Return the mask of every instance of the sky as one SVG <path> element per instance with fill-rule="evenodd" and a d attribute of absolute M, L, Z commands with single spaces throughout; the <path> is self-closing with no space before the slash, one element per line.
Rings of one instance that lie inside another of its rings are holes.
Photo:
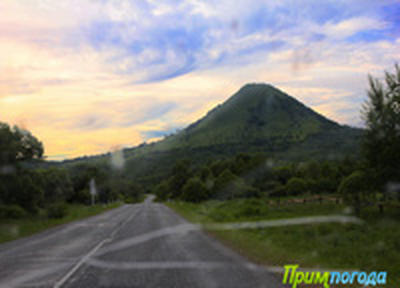
<path fill-rule="evenodd" d="M 47 159 L 58 160 L 106 152 L 118 148 L 135 146 L 143 142 L 151 142 L 184 127 L 206 114 L 208 110 L 227 99 L 246 83 L 262 82 L 274 85 L 320 113 L 342 124 L 361 127 L 360 106 L 366 98 L 367 74 L 382 77 L 384 70 L 393 70 L 394 65 L 400 58 L 400 0 L 311 0 L 307 1 L 285 0 L 256 1 L 252 0 L 185 0 L 181 1 L 169 0 L 0 0 L 0 121 L 28 129 L 43 142 Z"/>

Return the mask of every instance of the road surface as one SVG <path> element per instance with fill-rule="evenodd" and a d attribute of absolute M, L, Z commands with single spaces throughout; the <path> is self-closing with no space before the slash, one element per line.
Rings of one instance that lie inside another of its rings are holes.
<path fill-rule="evenodd" d="M 163 204 L 152 202 L 152 198 L 147 198 L 143 204 L 127 205 L 88 219 L 72 223 L 26 238 L 0 245 L 0 287 L 125 287 L 160 287 L 164 288 L 173 287 L 181 288 L 208 287 L 228 288 L 243 287 L 267 287 L 276 288 L 280 286 L 278 277 L 258 266 L 250 263 L 242 257 L 219 243 L 202 232 L 197 225 L 192 225 Z"/>

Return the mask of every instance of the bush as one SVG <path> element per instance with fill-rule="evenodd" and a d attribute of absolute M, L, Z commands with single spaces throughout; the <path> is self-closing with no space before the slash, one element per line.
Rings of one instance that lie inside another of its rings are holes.
<path fill-rule="evenodd" d="M 75 191 L 70 199 L 68 199 L 68 202 L 76 203 L 85 204 L 87 205 L 91 203 L 91 195 L 88 188 L 86 188 L 86 189 Z"/>
<path fill-rule="evenodd" d="M 66 216 L 68 212 L 68 208 L 66 204 L 64 203 L 57 203 L 48 207 L 47 212 L 48 219 L 49 218 L 58 219 L 62 218 Z"/>
<path fill-rule="evenodd" d="M 122 198 L 126 204 L 132 204 L 139 203 L 140 201 L 140 197 L 138 196 L 130 196 L 132 195 L 123 197 Z"/>
<path fill-rule="evenodd" d="M 189 179 L 186 183 L 183 188 L 182 200 L 192 202 L 200 202 L 206 200 L 209 196 L 209 194 L 205 185 L 198 177 L 194 177 Z"/>
<path fill-rule="evenodd" d="M 257 198 L 261 196 L 261 194 L 260 190 L 251 186 L 247 185 L 242 181 L 238 181 L 233 184 L 234 193 L 234 197 L 241 198 Z"/>
<path fill-rule="evenodd" d="M 153 194 L 155 194 L 157 198 L 156 197 L 156 201 L 163 201 L 167 200 L 170 196 L 170 185 L 169 181 L 165 180 L 157 184 L 153 189 Z"/>
<path fill-rule="evenodd" d="M 280 184 L 276 186 L 269 192 L 268 196 L 271 197 L 277 197 L 277 198 L 286 196 L 287 195 L 285 186 L 284 186 Z"/>
<path fill-rule="evenodd" d="M 216 179 L 215 184 L 213 188 L 214 192 L 213 194 L 219 199 L 224 200 L 233 198 L 233 194 L 232 187 L 233 183 L 239 180 L 239 177 L 232 173 L 229 169 L 225 169 Z"/>
<path fill-rule="evenodd" d="M 17 205 L 12 205 L 8 206 L 4 205 L 1 205 L 0 208 L 0 218 L 11 219 L 19 219 L 25 217 L 26 217 L 27 214 L 25 210 L 19 206 Z"/>
<path fill-rule="evenodd" d="M 295 177 L 292 177 L 288 182 L 286 186 L 287 191 L 289 195 L 293 195 L 293 196 L 305 193 L 307 189 L 307 185 L 305 181 L 303 179 Z"/>
<path fill-rule="evenodd" d="M 250 200 L 243 201 L 238 210 L 235 214 L 238 217 L 250 217 L 259 216 L 265 214 L 267 208 L 261 201 L 253 199 L 248 199 Z"/>
<path fill-rule="evenodd" d="M 217 222 L 222 222 L 231 220 L 232 222 L 232 214 L 224 210 L 214 209 L 210 211 L 209 215 L 210 219 L 211 219 Z"/>
<path fill-rule="evenodd" d="M 347 203 L 353 206 L 357 215 L 361 214 L 360 213 L 361 207 L 364 201 L 368 198 L 369 190 L 368 179 L 366 174 L 362 171 L 356 171 L 351 174 L 342 180 L 340 185 L 338 189 L 338 193 L 342 195 L 346 203 Z"/>
<path fill-rule="evenodd" d="M 236 200 L 225 201 L 212 208 L 207 210 L 208 217 L 213 220 L 219 222 L 236 221 L 242 219 L 264 216 L 268 215 L 268 207 L 265 202 L 259 199 L 234 199 Z"/>

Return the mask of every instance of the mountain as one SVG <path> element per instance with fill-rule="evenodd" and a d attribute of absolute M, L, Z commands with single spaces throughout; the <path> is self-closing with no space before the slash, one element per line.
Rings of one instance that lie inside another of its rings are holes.
<path fill-rule="evenodd" d="M 130 149 L 125 150 L 125 154 L 128 160 L 128 166 L 134 173 L 143 175 L 152 172 L 170 164 L 180 158 L 189 158 L 195 161 L 207 161 L 208 159 L 234 155 L 240 152 L 254 152 L 263 153 L 280 160 L 300 161 L 312 159 L 334 159 L 341 158 L 347 155 L 357 155 L 362 130 L 341 125 L 325 117 L 309 108 L 294 98 L 274 87 L 266 84 L 247 84 L 222 104 L 209 111 L 206 116 L 181 131 L 158 142 Z"/>
<path fill-rule="evenodd" d="M 263 84 L 247 84 L 222 104 L 209 111 L 205 116 L 174 135 L 168 136 L 162 140 L 151 144 L 145 144 L 132 148 L 124 149 L 125 163 L 125 172 L 139 181 L 145 183 L 155 183 L 169 172 L 171 168 L 177 160 L 186 158 L 195 163 L 203 163 L 212 159 L 230 157 L 240 152 L 251 153 L 261 153 L 277 162 L 317 160 L 331 160 L 340 159 L 346 156 L 357 157 L 359 152 L 359 145 L 363 130 L 341 125 L 325 117 L 309 108 L 297 100 L 271 85 Z M 66 161 L 56 165 L 72 165 L 83 162 L 102 164 L 109 163 L 110 153 L 101 155 L 81 158 Z"/>
<path fill-rule="evenodd" d="M 165 151 L 179 149 L 193 149 L 225 147 L 229 146 L 229 150 L 235 151 L 286 152 L 299 146 L 304 148 L 317 149 L 319 145 L 322 154 L 326 154 L 326 148 L 331 147 L 333 154 L 342 154 L 347 150 L 355 148 L 361 133 L 361 129 L 351 128 L 347 126 L 343 126 L 319 114 L 292 97 L 270 85 L 264 84 L 247 84 L 225 102 L 212 110 L 204 117 L 180 132 L 165 139 L 153 145 L 151 151 Z"/>

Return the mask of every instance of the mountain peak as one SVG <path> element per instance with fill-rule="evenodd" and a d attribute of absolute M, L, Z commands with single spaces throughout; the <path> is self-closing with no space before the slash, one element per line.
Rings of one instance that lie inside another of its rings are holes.
<path fill-rule="evenodd" d="M 231 101 L 238 101 L 237 98 L 239 98 L 243 101 L 257 101 L 262 101 L 268 98 L 280 98 L 281 100 L 288 97 L 293 99 L 295 98 L 291 97 L 275 87 L 273 85 L 265 83 L 248 83 L 241 87 L 234 95 L 229 98 L 226 102 L 227 103 Z"/>
<path fill-rule="evenodd" d="M 258 92 L 265 92 L 271 90 L 277 90 L 275 87 L 269 84 L 265 83 L 248 83 L 241 87 L 237 93 L 249 93 L 249 95 L 251 95 Z"/>
<path fill-rule="evenodd" d="M 249 83 L 240 88 L 237 92 L 224 102 L 213 109 L 204 117 L 186 128 L 179 133 L 160 142 L 158 147 L 162 150 L 190 147 L 190 149 L 219 149 L 233 151 L 285 151 L 309 142 L 316 146 L 311 149 L 321 150 L 318 145 L 325 145 L 325 139 L 333 137 L 340 141 L 346 142 L 342 135 L 352 134 L 354 129 L 343 127 L 319 114 L 291 96 L 269 84 L 261 83 Z M 337 144 L 332 149 L 346 145 Z"/>
<path fill-rule="evenodd" d="M 272 85 L 267 83 L 261 82 L 250 82 L 252 83 L 247 83 L 240 88 L 240 90 L 244 89 L 257 87 L 260 88 L 264 88 L 273 87 Z"/>

